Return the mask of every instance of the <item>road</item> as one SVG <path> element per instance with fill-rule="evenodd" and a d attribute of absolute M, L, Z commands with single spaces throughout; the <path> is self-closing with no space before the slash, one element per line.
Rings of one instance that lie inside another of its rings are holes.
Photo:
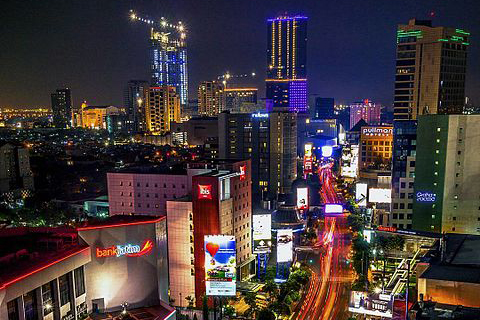
<path fill-rule="evenodd" d="M 346 257 L 350 249 L 349 233 L 346 223 L 346 217 L 343 215 L 331 217 L 325 217 L 323 230 L 319 233 L 316 247 L 321 247 L 320 253 L 309 254 L 312 256 L 304 257 L 307 261 L 311 261 L 312 277 L 308 286 L 303 300 L 293 314 L 291 319 L 307 320 L 320 319 L 324 320 L 333 319 L 338 320 L 347 319 L 349 315 L 348 311 L 348 304 L 350 285 L 352 278 L 352 274 L 346 263 Z M 339 199 L 335 190 L 335 179 L 332 172 L 332 164 L 327 164 L 319 168 L 319 179 L 322 184 L 321 195 L 324 203 L 341 203 L 341 199 Z"/>

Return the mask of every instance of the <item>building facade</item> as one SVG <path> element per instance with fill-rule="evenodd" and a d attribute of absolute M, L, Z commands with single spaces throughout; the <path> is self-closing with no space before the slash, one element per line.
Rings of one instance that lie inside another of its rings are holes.
<path fill-rule="evenodd" d="M 124 106 L 126 113 L 126 125 L 129 132 L 136 133 L 147 132 L 146 121 L 146 114 L 145 107 L 147 100 L 147 96 L 149 85 L 147 81 L 141 80 L 130 80 L 127 85 L 124 91 Z"/>
<path fill-rule="evenodd" d="M 317 119 L 334 119 L 334 98 L 329 98 L 315 97 L 315 103 L 313 113 L 313 117 Z"/>
<path fill-rule="evenodd" d="M 270 103 L 272 108 L 282 107 L 283 108 L 287 107 L 290 111 L 299 112 L 307 112 L 307 74 L 306 68 L 307 44 L 307 17 L 301 16 L 280 16 L 267 21 L 267 68 L 266 91 L 266 98 Z"/>
<path fill-rule="evenodd" d="M 480 115 L 427 115 L 418 117 L 417 147 L 415 174 L 413 212 L 413 229 L 441 233 L 445 232 L 471 234 L 480 234 L 480 181 L 477 177 L 480 173 L 480 164 L 476 154 L 480 141 L 478 133 L 480 129 Z"/>
<path fill-rule="evenodd" d="M 63 89 L 58 89 L 53 93 L 51 95 L 51 106 L 53 114 L 53 123 L 54 127 L 59 128 L 71 128 L 72 126 L 73 115 L 71 90 L 68 87 Z"/>
<path fill-rule="evenodd" d="M 29 150 L 21 146 L 16 145 L 12 143 L 4 143 L 0 145 L 0 194 L 12 193 L 12 195 L 19 197 L 23 190 L 34 190 L 34 180 L 30 165 Z"/>
<path fill-rule="evenodd" d="M 381 112 L 382 106 L 367 99 L 364 100 L 359 102 L 355 102 L 350 105 L 350 129 L 352 128 L 362 119 L 370 125 L 381 125 Z"/>
<path fill-rule="evenodd" d="M 256 107 L 257 103 L 257 96 L 258 88 L 225 88 L 223 91 L 224 106 L 225 110 L 227 110 L 233 113 L 241 113 Z"/>
<path fill-rule="evenodd" d="M 275 196 L 279 193 L 289 193 L 291 190 L 291 184 L 297 177 L 297 114 L 286 111 L 277 111 L 269 113 L 270 121 L 270 168 L 269 166 L 270 177 L 268 189 L 271 196 Z"/>
<path fill-rule="evenodd" d="M 202 81 L 198 88 L 198 113 L 202 116 L 215 116 L 221 112 L 225 109 L 224 103 L 224 99 L 223 86 L 219 81 Z"/>
<path fill-rule="evenodd" d="M 461 114 L 465 103 L 465 81 L 467 54 L 470 38 L 470 33 L 458 28 L 438 27 L 433 27 L 431 21 L 411 19 L 408 24 L 397 26 L 397 51 L 394 106 L 394 120 L 416 120 L 418 115 L 429 114 Z"/>
<path fill-rule="evenodd" d="M 159 87 L 149 87 L 147 98 L 146 113 L 147 130 L 154 135 L 163 135 L 170 131 L 171 126 L 171 122 L 179 122 L 181 113 L 180 108 L 180 99 L 174 86 L 163 86 Z"/>
<path fill-rule="evenodd" d="M 362 127 L 360 135 L 359 163 L 359 171 L 371 169 L 372 170 L 383 170 L 389 168 L 392 156 L 393 142 L 393 127 L 389 126 L 379 126 L 377 127 Z"/>

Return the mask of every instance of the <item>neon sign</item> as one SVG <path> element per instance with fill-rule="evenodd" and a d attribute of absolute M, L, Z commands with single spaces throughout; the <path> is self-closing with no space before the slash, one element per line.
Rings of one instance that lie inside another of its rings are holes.
<path fill-rule="evenodd" d="M 262 113 L 256 112 L 258 113 L 253 113 L 251 116 L 255 118 L 268 118 L 269 116 L 269 114 L 267 113 Z"/>
<path fill-rule="evenodd" d="M 392 232 L 396 232 L 397 230 L 397 228 L 396 227 L 384 226 L 378 226 L 377 230 L 378 229 L 380 231 Z"/>
<path fill-rule="evenodd" d="M 241 167 L 240 165 L 240 179 L 241 181 L 245 180 L 246 176 L 246 165 L 242 165 Z"/>
<path fill-rule="evenodd" d="M 212 199 L 211 185 L 198 185 L 198 199 Z"/>
<path fill-rule="evenodd" d="M 435 202 L 436 200 L 436 195 L 435 193 L 425 192 L 420 192 L 420 191 L 416 193 L 416 201 L 419 202 Z"/>
<path fill-rule="evenodd" d="M 96 248 L 96 258 L 113 257 L 119 257 L 123 256 L 132 257 L 137 257 L 142 256 L 148 254 L 152 251 L 153 247 L 153 240 L 145 240 L 141 246 L 139 245 L 126 244 L 124 245 L 113 245 L 107 248 Z"/>

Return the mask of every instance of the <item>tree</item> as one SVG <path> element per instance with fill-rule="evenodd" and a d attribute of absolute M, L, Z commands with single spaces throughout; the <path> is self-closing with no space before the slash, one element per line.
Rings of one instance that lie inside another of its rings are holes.
<path fill-rule="evenodd" d="M 247 292 L 244 299 L 246 304 L 249 305 L 250 309 L 249 311 L 253 314 L 257 311 L 257 307 L 256 294 L 255 292 Z"/>
<path fill-rule="evenodd" d="M 276 268 L 277 267 L 269 265 L 271 266 L 267 266 L 266 271 L 265 279 L 266 281 L 270 280 L 274 280 L 276 276 Z"/>
<path fill-rule="evenodd" d="M 273 312 L 271 310 L 267 309 L 262 309 L 258 314 L 257 320 L 275 320 L 275 316 Z"/>
<path fill-rule="evenodd" d="M 358 232 L 363 230 L 365 225 L 365 222 L 362 216 L 358 214 L 353 214 L 352 212 L 347 218 L 347 225 L 351 228 L 353 232 Z"/>
<path fill-rule="evenodd" d="M 265 286 L 263 287 L 263 291 L 270 294 L 272 296 L 276 296 L 278 293 L 278 288 L 276 284 L 273 280 L 267 280 Z"/>
<path fill-rule="evenodd" d="M 234 307 L 230 305 L 226 305 L 224 308 L 224 313 L 225 315 L 230 317 L 234 316 L 236 312 Z"/>
<path fill-rule="evenodd" d="M 203 320 L 208 320 L 209 318 L 209 313 L 208 300 L 206 295 L 204 295 L 203 298 Z"/>

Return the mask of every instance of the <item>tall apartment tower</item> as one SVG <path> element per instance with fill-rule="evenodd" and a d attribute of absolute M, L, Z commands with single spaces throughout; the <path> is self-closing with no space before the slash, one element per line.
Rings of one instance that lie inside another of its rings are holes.
<path fill-rule="evenodd" d="M 427 114 L 461 114 L 465 103 L 465 80 L 467 56 L 470 34 L 462 29 L 445 27 L 433 27 L 431 21 L 411 19 L 407 25 L 399 25 L 397 31 L 397 51 L 394 106 L 394 120 L 416 120 L 418 115 Z"/>
<path fill-rule="evenodd" d="M 215 116 L 224 110 L 224 102 L 223 89 L 224 89 L 220 81 L 204 81 L 199 85 L 198 92 L 198 111 L 200 115 L 205 116 Z"/>
<path fill-rule="evenodd" d="M 270 113 L 270 172 L 269 193 L 273 196 L 279 193 L 290 193 L 292 183 L 297 177 L 297 114 L 289 111 L 276 111 Z"/>
<path fill-rule="evenodd" d="M 130 80 L 127 84 L 124 93 L 124 106 L 126 113 L 126 120 L 127 130 L 132 133 L 143 132 L 147 132 L 146 123 L 146 114 L 145 109 L 147 97 L 149 86 L 148 82 L 144 80 Z"/>
<path fill-rule="evenodd" d="M 478 147 L 480 143 L 480 115 L 430 115 L 418 117 L 416 167 L 414 188 L 413 211 L 413 229 L 426 231 L 471 234 L 480 235 L 480 172 L 480 162 L 478 158 Z"/>
<path fill-rule="evenodd" d="M 151 82 L 152 86 L 162 86 L 166 85 L 175 87 L 181 103 L 182 107 L 186 107 L 188 100 L 188 83 L 187 60 L 186 31 L 184 25 L 180 22 L 176 25 L 171 24 L 162 19 L 159 26 L 151 29 Z"/>
<path fill-rule="evenodd" d="M 352 128 L 362 119 L 370 125 L 377 125 L 381 124 L 381 111 L 382 107 L 379 103 L 375 103 L 368 99 L 364 99 L 363 101 L 355 102 L 350 105 L 350 128 Z"/>
<path fill-rule="evenodd" d="M 413 206 L 413 187 L 415 179 L 415 160 L 417 149 L 417 116 L 427 114 L 462 114 L 465 98 L 464 90 L 465 85 L 466 64 L 470 33 L 458 28 L 433 27 L 430 21 L 422 21 L 413 19 L 406 25 L 399 25 L 397 32 L 397 52 L 394 107 L 394 145 L 392 179 L 392 204 L 390 221 L 393 227 L 408 229 L 412 228 Z"/>
<path fill-rule="evenodd" d="M 290 111 L 299 112 L 307 112 L 307 72 L 306 68 L 307 36 L 307 17 L 301 16 L 278 16 L 280 17 L 268 20 L 267 37 L 267 64 L 266 97 L 269 105 L 267 109 L 274 109 L 280 107 L 288 107 Z"/>
<path fill-rule="evenodd" d="M 51 105 L 53 116 L 53 123 L 56 128 L 68 128 L 72 127 L 73 116 L 71 90 L 68 88 L 64 88 L 62 89 L 58 89 L 53 93 L 51 95 Z"/>
<path fill-rule="evenodd" d="M 163 86 L 159 87 L 149 87 L 147 98 L 146 115 L 147 129 L 151 134 L 162 135 L 170 131 L 170 123 L 174 121 L 179 123 L 180 119 L 180 98 L 176 91 L 175 87 L 171 86 Z"/>

